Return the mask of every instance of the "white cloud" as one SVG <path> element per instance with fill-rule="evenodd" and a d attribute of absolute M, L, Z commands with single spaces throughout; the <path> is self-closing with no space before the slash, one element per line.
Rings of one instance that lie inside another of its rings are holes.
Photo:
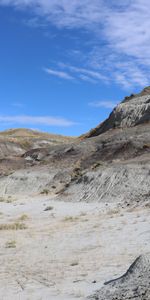
<path fill-rule="evenodd" d="M 68 73 L 62 71 L 50 69 L 51 68 L 46 68 L 43 70 L 46 70 L 44 71 L 50 75 L 58 77 L 63 79 L 72 80 L 75 78 L 73 77 Z"/>
<path fill-rule="evenodd" d="M 99 71 L 106 75 L 106 77 L 109 76 L 109 81 L 112 82 L 117 83 L 126 89 L 133 89 L 134 86 L 138 86 L 142 87 L 148 85 L 149 85 L 150 79 L 150 69 L 145 65 L 140 64 L 135 58 L 127 56 L 124 54 L 120 54 L 120 55 L 114 51 L 109 52 L 109 49 L 104 49 L 102 52 L 99 47 L 95 47 L 91 52 L 89 55 L 88 62 L 89 66 L 93 68 L 98 72 Z"/>
<path fill-rule="evenodd" d="M 150 83 L 150 19 L 149 15 L 150 7 L 150 0 L 126 0 L 122 1 L 108 0 L 60 0 L 0 0 L 0 5 L 11 5 L 18 9 L 25 8 L 35 13 L 35 20 L 28 22 L 33 26 L 38 26 L 38 18 L 40 15 L 40 22 L 44 27 L 42 19 L 46 22 L 52 23 L 59 28 L 83 28 L 93 33 L 93 45 L 88 53 L 83 53 L 85 58 L 80 64 L 79 68 L 70 67 L 70 72 L 76 73 L 78 78 L 82 80 L 93 81 L 114 82 L 119 84 L 128 89 L 137 86 L 144 86 Z M 55 70 L 49 69 L 49 74 L 66 79 L 72 79 L 72 74 L 59 70 Z M 95 50 L 94 42 L 97 45 Z M 104 43 L 99 43 L 103 39 Z"/>
<path fill-rule="evenodd" d="M 94 25 L 98 23 L 100 18 L 104 16 L 104 7 L 102 6 L 103 0 L 93 0 L 91 3 L 91 0 L 74 0 L 70 1 L 66 0 L 0 0 L 0 5 L 11 5 L 17 8 L 27 8 L 33 11 L 39 15 L 43 15 L 49 22 L 53 22 L 58 27 L 62 26 L 69 27 L 80 27 L 82 26 L 87 27 L 92 24 Z"/>
<path fill-rule="evenodd" d="M 117 106 L 117 103 L 112 101 L 99 101 L 95 102 L 91 102 L 90 101 L 89 106 L 100 108 L 103 108 L 112 109 Z"/>
<path fill-rule="evenodd" d="M 105 29 L 105 33 L 111 46 L 118 51 L 120 51 L 125 54 L 131 56 L 135 57 L 139 59 L 146 60 L 150 58 L 150 43 L 149 45 L 150 37 L 150 30 L 149 32 L 150 22 L 149 14 L 150 6 L 150 2 L 147 0 L 132 0 L 128 6 L 124 10 L 120 11 L 114 11 L 113 9 L 113 14 L 110 15 L 107 21 L 107 24 Z M 111 27 L 111 32 L 110 30 Z"/>
<path fill-rule="evenodd" d="M 19 115 L 17 116 L 0 116 L 0 123 L 3 124 L 14 124 L 31 125 L 37 125 L 54 126 L 68 127 L 71 126 L 78 124 L 74 122 L 63 118 L 47 116 L 31 116 L 23 115 Z"/>

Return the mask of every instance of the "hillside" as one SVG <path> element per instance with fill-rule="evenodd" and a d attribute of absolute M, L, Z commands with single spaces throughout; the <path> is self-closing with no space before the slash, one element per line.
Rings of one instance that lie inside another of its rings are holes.
<path fill-rule="evenodd" d="M 150 206 L 150 88 L 146 87 L 141 93 L 127 97 L 113 110 L 108 119 L 85 135 L 78 138 L 65 137 L 23 129 L 8 130 L 0 133 L 0 198 L 1 206 L 0 217 L 1 243 L 0 252 L 2 270 L 0 284 L 0 294 L 2 299 L 21 299 L 64 300 L 87 299 L 148 300 L 150 287 L 149 279 L 150 273 L 149 262 L 150 248 L 149 244 Z"/>
<path fill-rule="evenodd" d="M 11 172 L 16 169 L 21 168 L 25 168 L 26 166 L 26 161 L 22 159 L 22 155 L 27 151 L 32 149 L 36 149 L 38 148 L 43 149 L 49 146 L 62 145 L 66 143 L 70 143 L 74 141 L 76 139 L 72 137 L 67 137 L 59 135 L 51 134 L 38 131 L 29 129 L 19 128 L 17 129 L 11 129 L 3 131 L 0 131 L 0 158 L 1 162 L 0 167 L 0 172 L 3 174 Z"/>
<path fill-rule="evenodd" d="M 75 139 L 72 137 L 66 137 L 61 135 L 51 134 L 34 130 L 21 128 L 17 128 L 19 129 L 11 129 L 3 131 L 0 131 L 0 141 L 6 143 L 18 144 L 18 152 L 19 150 L 19 146 L 24 152 L 24 150 L 28 150 L 32 148 L 42 147 L 50 145 L 54 145 L 72 142 Z"/>
<path fill-rule="evenodd" d="M 116 107 L 114 109 L 107 120 L 100 124 L 95 128 L 91 130 L 86 134 L 82 136 L 82 138 L 86 137 L 88 138 L 92 137 L 97 136 L 106 132 L 111 129 L 112 130 L 119 128 L 123 128 L 122 129 L 135 126 L 146 123 L 150 121 L 150 87 L 146 87 L 141 93 L 137 94 L 133 94 L 130 96 L 125 97 L 125 99 Z"/>

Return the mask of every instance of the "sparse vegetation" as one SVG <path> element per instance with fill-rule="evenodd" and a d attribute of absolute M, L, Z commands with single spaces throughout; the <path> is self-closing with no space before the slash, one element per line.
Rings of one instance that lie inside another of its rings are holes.
<path fill-rule="evenodd" d="M 100 161 L 99 161 L 95 163 L 94 163 L 92 167 L 92 170 L 94 170 L 103 165 L 104 164 Z"/>
<path fill-rule="evenodd" d="M 3 203 L 11 203 L 16 200 L 10 196 L 6 197 L 8 198 L 2 197 L 0 197 L 0 202 Z"/>
<path fill-rule="evenodd" d="M 30 149 L 31 145 L 31 142 L 28 140 L 23 140 L 25 139 L 21 140 L 20 138 L 19 142 L 20 146 L 24 149 L 26 150 Z"/>
<path fill-rule="evenodd" d="M 44 195 L 48 195 L 49 194 L 49 190 L 47 189 L 43 189 L 43 191 L 41 191 L 41 194 Z"/>
<path fill-rule="evenodd" d="M 107 213 L 109 216 L 113 217 L 115 215 L 119 213 L 119 209 L 115 208 L 114 209 L 110 209 Z"/>
<path fill-rule="evenodd" d="M 5 230 L 22 230 L 27 229 L 27 227 L 24 223 L 16 222 L 15 223 L 5 224 L 0 224 L 0 231 Z"/>
<path fill-rule="evenodd" d="M 16 248 L 16 241 L 14 240 L 10 241 L 8 241 L 5 246 L 5 248 Z"/>
<path fill-rule="evenodd" d="M 68 222 L 74 222 L 78 220 L 80 218 L 71 216 L 66 216 L 63 220 L 63 221 Z"/>
<path fill-rule="evenodd" d="M 29 219 L 28 215 L 26 214 L 22 214 L 18 219 L 17 221 L 19 222 L 20 221 L 25 221 Z"/>

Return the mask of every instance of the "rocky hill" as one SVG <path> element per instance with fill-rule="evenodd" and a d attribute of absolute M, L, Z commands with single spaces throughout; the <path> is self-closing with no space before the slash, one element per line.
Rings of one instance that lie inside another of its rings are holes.
<path fill-rule="evenodd" d="M 82 136 L 88 138 L 90 137 L 97 136 L 111 129 L 122 128 L 122 129 L 135 126 L 149 122 L 150 122 L 150 87 L 146 87 L 141 93 L 137 94 L 132 94 L 131 96 L 127 97 L 116 107 L 114 109 L 107 120 L 106 120 L 88 133 Z"/>
<path fill-rule="evenodd" d="M 150 246 L 149 248 L 150 205 L 150 87 L 146 87 L 141 93 L 127 97 L 113 110 L 108 119 L 80 138 L 69 138 L 30 130 L 20 129 L 10 130 L 0 133 L 0 198 L 1 206 L 0 217 L 1 243 L 0 251 L 1 263 L 3 267 L 2 278 L 0 278 L 0 299 L 29 299 L 36 300 L 40 297 L 45 300 L 49 299 L 60 300 L 90 299 L 125 300 L 133 299 L 140 300 L 150 300 L 149 263 Z M 121 276 L 127 267 L 137 256 L 138 258 L 125 274 Z M 102 284 L 112 278 L 120 279 L 108 281 L 106 285 Z M 14 236 L 17 240 L 17 246 L 14 246 Z M 146 252 L 146 256 L 139 256 Z M 7 285 L 7 291 L 3 288 Z"/>
<path fill-rule="evenodd" d="M 71 142 L 75 141 L 73 137 L 67 137 L 60 135 L 51 134 L 34 130 L 21 128 L 17 128 L 19 129 L 11 129 L 3 131 L 0 132 L 0 145 L 5 144 L 6 148 L 4 152 L 0 147 L 1 155 L 2 157 L 6 156 L 10 154 L 11 156 L 11 148 L 9 151 L 9 146 L 7 148 L 7 145 L 13 146 L 12 147 L 12 153 L 20 154 L 20 151 L 24 152 L 30 149 L 35 148 L 41 147 L 42 148 L 49 145 L 57 145 Z M 13 145 L 16 145 L 17 147 L 18 148 L 14 149 Z"/>
<path fill-rule="evenodd" d="M 0 170 L 1 174 L 8 174 L 9 172 L 19 168 L 25 168 L 26 166 L 26 161 L 22 159 L 22 155 L 28 150 L 40 148 L 41 150 L 50 146 L 67 144 L 74 141 L 74 137 L 67 137 L 59 135 L 51 134 L 38 131 L 29 129 L 19 128 L 17 129 L 10 129 L 5 131 L 1 131 L 0 134 Z"/>

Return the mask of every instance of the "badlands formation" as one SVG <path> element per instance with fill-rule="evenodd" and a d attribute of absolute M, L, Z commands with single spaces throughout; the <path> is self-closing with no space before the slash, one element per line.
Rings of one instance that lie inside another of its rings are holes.
<path fill-rule="evenodd" d="M 82 299 L 105 300 L 150 300 L 150 153 L 150 87 L 146 87 L 141 93 L 127 97 L 113 110 L 108 119 L 89 132 L 78 138 L 71 138 L 22 129 L 10 130 L 0 133 L 0 263 L 1 267 L 0 278 L 0 299 L 7 300 L 68 300 Z"/>

